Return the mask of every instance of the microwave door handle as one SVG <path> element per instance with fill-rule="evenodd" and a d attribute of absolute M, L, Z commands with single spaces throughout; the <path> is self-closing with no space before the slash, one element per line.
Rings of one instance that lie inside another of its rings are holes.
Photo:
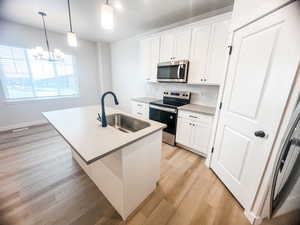
<path fill-rule="evenodd" d="M 177 78 L 180 79 L 180 69 L 181 65 L 178 65 L 177 74 Z"/>

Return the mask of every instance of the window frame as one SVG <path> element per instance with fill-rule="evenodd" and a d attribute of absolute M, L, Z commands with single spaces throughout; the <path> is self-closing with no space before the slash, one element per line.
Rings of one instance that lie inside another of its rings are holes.
<path fill-rule="evenodd" d="M 34 86 L 32 70 L 30 65 L 29 56 L 27 50 L 29 49 L 23 48 L 10 46 L 0 45 L 4 47 L 23 49 L 21 50 L 24 51 L 25 58 L 25 62 L 27 66 L 28 72 L 28 76 L 29 76 L 31 80 L 30 85 L 31 83 L 32 94 L 34 95 L 33 97 L 9 98 L 9 94 L 7 89 L 7 85 L 6 76 L 5 76 L 1 65 L 0 68 L 0 84 L 3 94 L 3 102 L 9 104 L 11 104 L 23 102 L 31 102 L 47 100 L 79 98 L 80 96 L 80 76 L 79 76 L 76 64 L 76 57 L 72 55 L 69 55 L 72 57 L 73 75 L 74 76 L 76 77 L 77 81 L 76 89 L 77 93 L 69 95 L 64 95 L 60 94 L 60 88 L 57 88 L 59 95 L 53 96 L 36 96 L 36 90 Z M 58 77 L 57 70 L 57 64 L 53 62 L 53 68 L 55 75 L 55 77 Z M 15 60 L 17 59 L 12 58 L 14 64 L 15 70 L 16 68 Z"/>

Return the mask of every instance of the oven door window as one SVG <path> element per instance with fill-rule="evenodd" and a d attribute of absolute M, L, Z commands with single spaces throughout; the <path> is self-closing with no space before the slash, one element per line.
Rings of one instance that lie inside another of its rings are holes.
<path fill-rule="evenodd" d="M 176 123 L 177 115 L 176 113 L 168 112 L 157 109 L 151 108 L 150 106 L 150 119 L 153 120 L 163 123 L 167 125 L 167 128 L 164 129 L 164 131 L 175 135 L 176 133 Z"/>
<path fill-rule="evenodd" d="M 184 65 L 176 65 L 160 66 L 158 67 L 157 76 L 158 79 L 169 79 L 173 80 L 180 79 L 185 79 L 185 69 L 186 65 L 182 64 Z"/>

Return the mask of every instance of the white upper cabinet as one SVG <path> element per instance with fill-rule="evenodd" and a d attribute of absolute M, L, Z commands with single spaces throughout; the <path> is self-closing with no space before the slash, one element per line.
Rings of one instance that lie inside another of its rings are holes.
<path fill-rule="evenodd" d="M 191 30 L 189 29 L 184 29 L 180 31 L 179 31 L 173 34 L 175 35 L 174 40 L 173 54 L 174 60 L 186 60 L 189 58 L 190 48 Z"/>
<path fill-rule="evenodd" d="M 168 33 L 161 36 L 160 54 L 160 58 L 159 61 L 161 62 L 165 62 L 170 61 L 173 56 L 174 39 L 174 35 L 172 33 Z"/>
<path fill-rule="evenodd" d="M 226 61 L 228 53 L 228 47 L 227 42 L 229 34 L 229 26 L 230 20 L 227 18 L 219 21 L 210 23 L 208 24 L 195 26 L 192 30 L 192 37 L 190 53 L 190 65 L 188 79 L 188 83 L 193 84 L 199 84 L 218 85 L 222 83 L 224 78 L 225 72 Z"/>
<path fill-rule="evenodd" d="M 208 58 L 209 41 L 210 37 L 211 27 L 210 25 L 201 25 L 203 26 L 195 27 L 192 31 L 192 36 L 190 54 L 190 65 L 189 69 L 188 82 L 191 83 L 203 83 L 206 76 L 206 70 Z"/>
<path fill-rule="evenodd" d="M 146 80 L 150 81 L 155 82 L 157 78 L 157 63 L 159 62 L 159 58 L 160 38 L 158 37 L 152 37 L 142 40 L 140 43 L 141 50 L 142 70 Z"/>
<path fill-rule="evenodd" d="M 206 82 L 210 84 L 221 84 L 223 81 L 225 74 L 226 63 L 229 49 L 228 48 L 228 42 L 229 32 L 230 20 L 224 20 L 226 21 L 217 22 L 212 24 L 211 33 L 209 52 L 208 57 L 209 57 L 207 67 L 207 78 Z"/>
<path fill-rule="evenodd" d="M 209 85 L 218 85 L 222 84 L 224 79 L 226 62 L 228 55 L 228 46 L 229 28 L 231 16 L 231 13 L 226 13 L 221 15 L 171 30 L 163 32 L 154 37 L 147 38 L 141 41 L 142 59 L 142 70 L 146 80 L 155 82 L 157 79 L 157 64 L 160 62 L 165 62 L 181 60 L 190 60 L 188 78 L 188 84 Z"/>
<path fill-rule="evenodd" d="M 189 58 L 190 40 L 191 36 L 190 35 L 190 29 L 179 29 L 181 30 L 167 32 L 162 34 L 161 38 L 160 53 L 160 62 L 167 62 L 173 60 L 185 60 Z"/>

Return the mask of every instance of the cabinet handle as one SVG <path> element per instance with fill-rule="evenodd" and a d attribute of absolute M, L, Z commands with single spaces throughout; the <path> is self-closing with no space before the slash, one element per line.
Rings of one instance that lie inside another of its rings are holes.
<path fill-rule="evenodd" d="M 191 118 L 196 118 L 197 120 L 198 117 L 191 115 L 188 116 Z"/>
<path fill-rule="evenodd" d="M 137 106 L 143 106 L 141 104 L 137 104 Z"/>
<path fill-rule="evenodd" d="M 143 114 L 139 112 L 136 114 L 141 115 Z"/>

